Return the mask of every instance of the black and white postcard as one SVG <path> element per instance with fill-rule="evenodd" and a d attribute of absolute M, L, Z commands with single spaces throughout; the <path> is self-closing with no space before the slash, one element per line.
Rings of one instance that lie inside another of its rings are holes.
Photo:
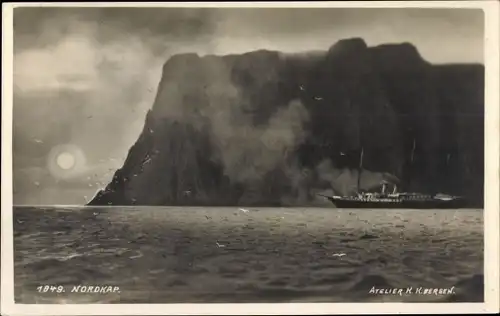
<path fill-rule="evenodd" d="M 499 178 L 498 1 L 424 2 L 353 2 L 244 3 L 133 3 L 15 4 L 3 5 L 2 104 L 2 315 L 258 314 L 323 314 L 371 312 L 400 313 L 498 312 Z"/>

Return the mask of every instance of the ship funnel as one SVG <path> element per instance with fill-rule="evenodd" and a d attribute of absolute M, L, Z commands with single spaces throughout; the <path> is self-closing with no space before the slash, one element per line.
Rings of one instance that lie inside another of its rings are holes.
<path fill-rule="evenodd" d="M 381 192 L 383 194 L 385 194 L 387 189 L 388 182 L 386 181 L 382 181 L 381 184 L 382 185 Z"/>

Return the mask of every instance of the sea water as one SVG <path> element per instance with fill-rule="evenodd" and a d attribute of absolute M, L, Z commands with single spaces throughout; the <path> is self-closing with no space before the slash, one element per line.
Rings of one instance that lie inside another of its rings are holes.
<path fill-rule="evenodd" d="M 416 302 L 453 301 L 474 302 L 483 301 L 483 210 L 370 210 L 315 208 L 293 208 L 127 207 L 14 207 L 15 298 L 18 303 L 149 303 L 229 302 L 373 302 L 396 301 Z M 422 293 L 425 289 L 442 292 Z M 52 290 L 44 291 L 44 286 L 52 286 Z M 110 292 L 104 292 L 103 287 L 109 287 Z"/>

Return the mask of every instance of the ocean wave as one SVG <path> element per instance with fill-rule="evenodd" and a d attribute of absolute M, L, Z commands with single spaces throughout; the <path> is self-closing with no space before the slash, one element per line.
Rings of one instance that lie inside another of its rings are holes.
<path fill-rule="evenodd" d="M 444 301 L 480 301 L 483 296 L 483 267 L 482 221 L 470 221 L 469 214 L 467 225 L 462 225 L 463 216 L 449 217 L 455 223 L 440 229 L 435 223 L 432 213 L 399 212 L 375 214 L 364 212 L 349 214 L 344 211 L 324 210 L 300 211 L 296 214 L 289 209 L 285 212 L 281 209 L 233 215 L 225 209 L 177 209 L 147 208 L 142 212 L 108 208 L 105 215 L 94 216 L 92 212 L 59 213 L 55 212 L 22 212 L 22 223 L 14 223 L 14 229 L 21 227 L 20 234 L 14 238 L 16 291 L 16 297 L 33 294 L 33 284 L 81 284 L 86 283 L 117 284 L 134 295 L 123 294 L 120 303 L 247 302 L 321 302 Z M 373 286 L 383 288 L 415 286 L 442 287 L 456 286 L 457 294 L 446 297 L 391 297 L 368 294 Z M 403 216 L 408 220 L 404 229 L 394 227 L 397 218 Z M 345 256 L 332 256 L 343 252 Z M 283 217 L 279 222 L 272 218 Z"/>

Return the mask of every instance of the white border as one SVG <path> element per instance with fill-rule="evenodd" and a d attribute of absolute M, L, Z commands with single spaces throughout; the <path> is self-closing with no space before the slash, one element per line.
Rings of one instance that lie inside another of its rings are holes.
<path fill-rule="evenodd" d="M 499 311 L 499 174 L 499 107 L 500 103 L 499 98 L 499 3 L 495 1 L 361 1 L 357 2 L 295 2 L 197 3 L 48 3 L 20 3 L 2 4 L 2 106 L 2 208 L 1 217 L 2 221 L 1 308 L 1 315 L 174 315 L 223 315 L 252 314 L 257 315 L 268 314 L 356 314 L 360 313 L 383 314 L 412 314 L 443 313 L 451 314 L 468 313 L 490 313 Z M 485 209 L 484 213 L 485 233 L 485 269 L 484 273 L 485 287 L 485 303 L 320 303 L 254 304 L 122 304 L 30 305 L 14 303 L 13 280 L 12 175 L 12 134 L 13 66 L 13 8 L 18 6 L 127 7 L 291 7 L 402 8 L 482 8 L 485 14 L 485 120 Z"/>

